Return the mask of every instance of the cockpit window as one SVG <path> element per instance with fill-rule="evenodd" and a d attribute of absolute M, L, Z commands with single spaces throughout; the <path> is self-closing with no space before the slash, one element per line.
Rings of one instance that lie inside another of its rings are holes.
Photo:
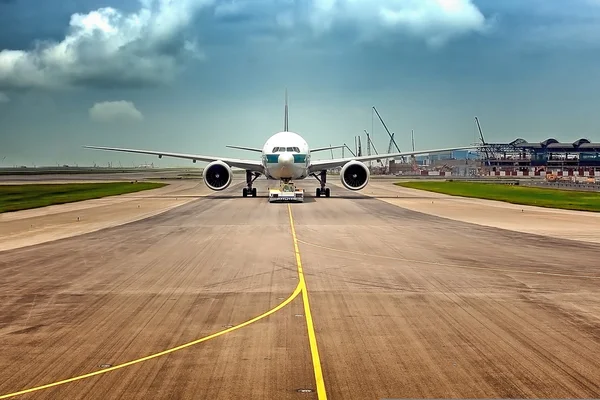
<path fill-rule="evenodd" d="M 294 152 L 299 153 L 300 151 L 299 147 L 274 147 L 272 151 L 274 153 L 283 152 L 287 151 L 288 152 Z"/>

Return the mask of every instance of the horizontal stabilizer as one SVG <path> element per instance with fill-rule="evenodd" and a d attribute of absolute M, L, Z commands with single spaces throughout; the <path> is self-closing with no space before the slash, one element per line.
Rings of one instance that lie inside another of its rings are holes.
<path fill-rule="evenodd" d="M 344 145 L 340 145 L 338 146 L 332 146 L 316 148 L 310 150 L 311 152 L 315 152 L 329 150 L 341 148 L 343 148 L 346 146 Z"/>
<path fill-rule="evenodd" d="M 235 149 L 239 149 L 244 150 L 256 152 L 262 152 L 262 149 L 250 147 L 241 146 L 237 146 L 227 145 L 226 147 Z"/>

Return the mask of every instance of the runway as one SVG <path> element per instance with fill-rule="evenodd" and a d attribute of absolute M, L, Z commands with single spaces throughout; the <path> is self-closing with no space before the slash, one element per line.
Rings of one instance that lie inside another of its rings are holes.
<path fill-rule="evenodd" d="M 304 204 L 269 204 L 266 195 L 267 180 L 258 179 L 259 198 L 242 198 L 240 181 L 224 192 L 209 195 L 204 188 L 180 188 L 188 197 L 184 203 L 155 210 L 158 214 L 115 226 L 0 252 L 0 292 L 0 396 L 105 369 L 110 371 L 13 397 L 27 399 L 231 399 L 244 398 L 291 399 L 338 399 L 519 397 L 524 398 L 592 398 L 600 395 L 600 244 L 525 233 L 424 213 L 333 186 L 331 198 L 313 198 L 315 180 L 302 182 L 309 195 Z M 0 227 L 7 230 L 15 221 L 2 221 Z M 218 332 L 224 333 L 197 343 L 193 342 Z M 322 372 L 321 394 L 317 382 L 318 370 Z M 110 370 L 131 361 L 136 363 Z"/>

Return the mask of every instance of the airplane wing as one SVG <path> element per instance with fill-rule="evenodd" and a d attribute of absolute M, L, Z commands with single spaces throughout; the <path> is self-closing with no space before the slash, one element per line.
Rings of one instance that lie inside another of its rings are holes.
<path fill-rule="evenodd" d="M 456 150 L 475 149 L 480 148 L 480 146 L 463 146 L 461 147 L 416 151 L 396 153 L 381 154 L 377 155 L 354 157 L 350 157 L 328 160 L 320 160 L 311 162 L 309 169 L 311 173 L 338 167 L 342 166 L 348 162 L 353 160 L 360 161 L 367 161 L 376 160 L 406 156 L 436 153 L 452 151 Z"/>
<path fill-rule="evenodd" d="M 219 160 L 224 162 L 230 166 L 262 173 L 264 173 L 262 163 L 258 160 L 247 160 L 228 158 L 208 156 L 189 154 L 175 153 L 143 150 L 119 148 L 115 148 L 94 146 L 82 146 L 85 148 L 111 151 L 135 153 L 144 154 L 155 155 L 162 159 L 162 156 L 187 159 L 204 162 L 210 162 Z"/>
<path fill-rule="evenodd" d="M 310 150 L 311 154 L 313 152 L 323 151 L 326 150 L 330 150 L 335 149 L 342 148 L 346 147 L 344 145 L 341 145 L 337 146 L 333 146 L 323 147 L 311 149 Z"/>
<path fill-rule="evenodd" d="M 240 146 L 227 145 L 226 147 L 231 148 L 245 150 L 256 152 L 262 152 L 262 149 L 250 147 Z"/>

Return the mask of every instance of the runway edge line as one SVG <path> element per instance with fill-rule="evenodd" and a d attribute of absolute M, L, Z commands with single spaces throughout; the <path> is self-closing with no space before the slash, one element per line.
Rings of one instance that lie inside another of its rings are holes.
<path fill-rule="evenodd" d="M 318 399 L 321 400 L 326 400 L 327 396 L 325 386 L 315 332 L 310 307 L 306 283 L 304 277 L 303 270 L 293 216 L 290 203 L 288 205 L 288 209 L 290 225 L 293 241 L 299 277 L 299 285 L 301 289 L 309 340 L 317 391 Z"/>

